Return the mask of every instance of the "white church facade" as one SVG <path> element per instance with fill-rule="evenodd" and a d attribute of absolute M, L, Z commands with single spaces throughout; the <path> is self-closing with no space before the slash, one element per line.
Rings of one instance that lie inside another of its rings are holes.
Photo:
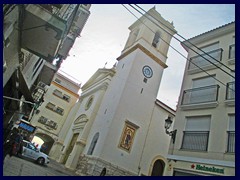
<path fill-rule="evenodd" d="M 137 21 L 129 27 L 130 33 L 128 40 L 121 54 L 117 59 L 118 61 L 117 65 L 110 69 L 103 68 L 97 70 L 93 76 L 82 86 L 82 93 L 79 101 L 73 108 L 68 117 L 73 122 L 69 128 L 69 125 L 64 125 L 62 130 L 61 145 L 61 154 L 57 161 L 61 162 L 68 168 L 74 170 L 80 175 L 111 175 L 115 176 L 122 175 L 131 175 L 160 176 L 169 175 L 171 169 L 168 165 L 167 156 L 171 137 L 166 134 L 164 126 L 165 120 L 170 116 L 174 121 L 175 111 L 160 101 L 156 99 L 164 69 L 167 68 L 166 62 L 168 49 L 172 36 L 176 33 L 173 24 L 163 19 L 159 13 L 153 7 L 143 16 Z M 169 31 L 171 29 L 170 33 L 166 33 L 165 30 Z"/>

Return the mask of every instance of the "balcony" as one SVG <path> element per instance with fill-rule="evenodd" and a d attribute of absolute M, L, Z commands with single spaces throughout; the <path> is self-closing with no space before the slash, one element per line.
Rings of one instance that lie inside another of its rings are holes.
<path fill-rule="evenodd" d="M 225 103 L 230 106 L 235 105 L 235 82 L 236 81 L 227 83 L 226 90 L 226 98 Z"/>
<path fill-rule="evenodd" d="M 229 58 L 228 63 L 231 64 L 235 64 L 235 44 L 231 45 L 229 47 Z"/>
<path fill-rule="evenodd" d="M 235 131 L 229 131 L 227 132 L 228 134 L 228 139 L 227 152 L 230 153 L 235 153 Z"/>
<path fill-rule="evenodd" d="M 75 39 L 73 39 L 69 36 L 66 36 L 66 37 L 63 42 L 63 43 L 60 48 L 58 54 L 62 57 L 64 58 L 62 59 L 66 59 L 69 54 L 69 52 L 73 45 L 75 41 Z"/>
<path fill-rule="evenodd" d="M 213 108 L 217 106 L 218 104 L 218 97 L 219 85 L 213 85 L 209 86 L 202 87 L 186 90 L 184 90 L 182 98 L 181 108 L 184 110 L 194 109 L 209 108 Z"/>
<path fill-rule="evenodd" d="M 215 64 L 216 65 L 220 65 L 219 63 L 222 59 L 222 54 L 223 50 L 221 49 L 211 51 L 206 53 L 208 54 L 203 54 L 190 58 L 190 62 L 188 68 L 188 73 L 191 74 L 198 73 L 203 71 L 197 67 L 200 67 L 205 70 L 208 70 L 216 68 Z"/>
<path fill-rule="evenodd" d="M 71 27 L 68 34 L 64 40 L 62 45 L 61 46 L 59 51 L 58 54 L 65 59 L 67 58 L 68 54 L 74 43 L 76 38 L 79 37 L 82 30 L 90 14 L 90 12 L 82 6 L 79 6 L 77 13 L 74 19 Z"/>
<path fill-rule="evenodd" d="M 183 134 L 183 140 L 182 144 L 181 149 L 186 150 L 204 151 L 207 151 L 208 145 L 208 143 L 209 131 L 184 131 Z"/>
<path fill-rule="evenodd" d="M 54 59 L 57 53 L 63 38 L 65 35 L 67 29 L 67 25 L 68 19 L 63 19 L 57 14 L 60 10 L 61 6 L 53 6 L 48 4 L 44 5 L 34 4 L 29 4 L 25 6 L 24 15 L 22 21 L 21 34 L 22 44 L 21 44 L 23 48 L 46 60 L 51 63 Z"/>

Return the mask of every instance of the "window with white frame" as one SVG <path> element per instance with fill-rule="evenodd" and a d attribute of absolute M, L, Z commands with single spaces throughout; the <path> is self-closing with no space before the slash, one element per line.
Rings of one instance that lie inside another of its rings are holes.
<path fill-rule="evenodd" d="M 208 142 L 210 127 L 210 123 L 211 117 L 209 116 L 198 116 L 196 117 L 187 117 L 186 120 L 187 120 L 186 123 L 185 131 L 183 133 L 183 138 L 182 145 L 181 149 L 190 150 L 203 151 L 207 151 L 208 146 Z"/>
<path fill-rule="evenodd" d="M 227 149 L 227 152 L 231 153 L 235 153 L 235 114 L 232 114 L 228 116 L 229 120 L 229 125 L 227 133 L 228 133 Z"/>

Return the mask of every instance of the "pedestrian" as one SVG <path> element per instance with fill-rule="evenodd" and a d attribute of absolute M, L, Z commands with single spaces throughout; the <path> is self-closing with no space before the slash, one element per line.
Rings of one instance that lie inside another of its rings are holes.
<path fill-rule="evenodd" d="M 46 144 L 42 144 L 41 148 L 40 149 L 41 152 L 46 153 L 47 147 L 47 145 Z"/>
<path fill-rule="evenodd" d="M 3 152 L 4 150 L 4 156 L 3 161 L 7 155 L 8 153 L 11 158 L 13 151 L 13 149 L 15 141 L 16 138 L 18 133 L 19 133 L 19 131 L 15 126 L 12 130 L 4 143 Z"/>
<path fill-rule="evenodd" d="M 18 130 L 18 132 L 14 140 L 12 152 L 13 155 L 18 155 L 21 150 L 23 138 L 20 132 Z"/>

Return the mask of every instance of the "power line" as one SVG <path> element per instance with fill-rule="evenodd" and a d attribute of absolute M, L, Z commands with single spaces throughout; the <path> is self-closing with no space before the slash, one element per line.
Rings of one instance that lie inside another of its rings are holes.
<path fill-rule="evenodd" d="M 198 53 L 198 52 L 191 48 L 187 45 L 177 38 L 173 36 L 173 38 L 180 42 L 181 43 L 182 43 L 190 49 L 201 57 L 208 61 L 210 63 L 218 68 L 230 76 L 235 79 L 235 77 L 231 74 L 221 68 L 211 61 L 206 58 L 201 54 Z M 217 62 L 225 67 L 231 71 L 233 71 L 232 69 L 228 67 L 220 61 L 219 61 L 204 51 L 199 48 L 188 40 L 179 34 L 177 32 L 176 34 L 193 46 L 202 52 L 210 57 Z M 171 35 L 171 33 L 170 33 L 161 27 L 155 22 L 153 21 L 147 16 L 138 10 L 130 4 L 128 5 L 130 6 L 142 15 L 149 19 L 151 21 L 160 28 L 167 33 Z M 147 12 L 139 6 L 135 4 L 135 6 L 136 6 L 146 13 L 148 15 L 155 19 L 155 20 L 173 32 L 174 32 L 173 30 L 161 22 L 156 19 L 156 18 L 152 16 Z"/>
<path fill-rule="evenodd" d="M 166 43 L 170 47 L 183 57 L 188 61 L 193 64 L 208 75 L 213 78 L 217 81 L 221 83 L 223 85 L 235 92 L 235 90 L 229 87 L 221 81 L 216 78 L 215 75 L 212 75 L 210 74 L 199 66 L 192 62 L 184 55 L 171 45 L 163 39 L 160 37 L 160 39 Z M 142 21 L 134 14 L 123 4 L 121 5 L 128 11 L 135 17 L 136 17 L 138 21 L 139 21 L 144 25 L 151 31 L 154 33 L 156 33 L 150 28 Z"/>

